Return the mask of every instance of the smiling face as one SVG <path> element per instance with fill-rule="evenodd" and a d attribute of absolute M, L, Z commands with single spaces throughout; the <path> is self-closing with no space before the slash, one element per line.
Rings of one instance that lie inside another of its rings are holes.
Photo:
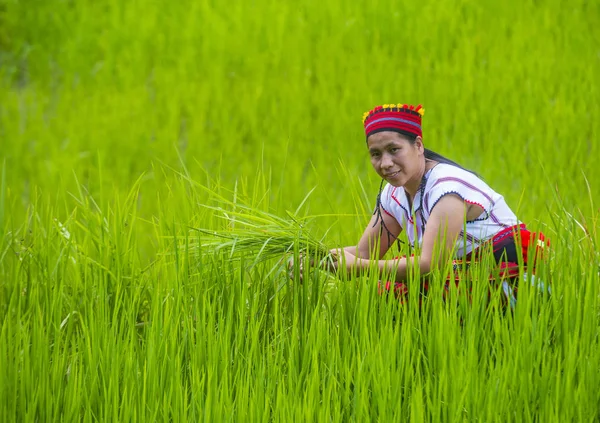
<path fill-rule="evenodd" d="M 421 137 L 417 137 L 415 142 L 411 143 L 408 138 L 399 133 L 391 131 L 384 131 L 370 135 L 367 140 L 367 144 L 369 151 L 371 162 L 376 172 L 384 179 L 392 185 L 398 187 L 404 187 L 409 193 L 414 195 L 420 184 L 425 168 L 424 149 Z"/>

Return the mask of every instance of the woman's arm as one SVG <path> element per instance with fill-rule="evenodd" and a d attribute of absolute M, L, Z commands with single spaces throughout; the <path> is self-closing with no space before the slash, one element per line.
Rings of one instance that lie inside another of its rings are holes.
<path fill-rule="evenodd" d="M 380 208 L 380 217 L 375 213 L 364 231 L 357 246 L 349 246 L 339 249 L 330 250 L 333 254 L 339 256 L 345 254 L 353 258 L 353 262 L 358 258 L 368 259 L 371 257 L 376 257 L 380 259 L 387 252 L 399 235 L 402 229 L 400 225 L 395 218 L 385 212 Z M 323 268 L 330 271 L 337 271 L 337 265 L 328 260 L 318 264 Z M 292 258 L 287 261 L 288 275 L 293 280 L 293 274 L 294 260 Z M 300 260 L 300 281 L 302 281 L 304 272 L 302 260 Z M 374 254 L 376 249 L 379 245 L 379 250 L 377 255 Z M 311 260 L 311 266 L 317 264 Z"/>
<path fill-rule="evenodd" d="M 379 213 L 375 213 L 372 217 L 369 223 L 365 229 L 359 241 L 358 245 L 345 247 L 342 250 L 351 255 L 359 258 L 368 259 L 374 256 L 378 258 L 382 258 L 398 237 L 402 230 L 401 226 L 396 219 L 384 211 L 380 208 Z M 380 251 L 376 251 L 378 245 Z"/>
<path fill-rule="evenodd" d="M 441 198 L 434 208 L 426 226 L 423 238 L 421 255 L 417 257 L 402 258 L 391 260 L 378 260 L 375 267 L 373 261 L 362 256 L 356 256 L 345 250 L 339 251 L 337 265 L 344 262 L 346 269 L 349 273 L 366 273 L 373 267 L 377 269 L 380 275 L 396 273 L 395 280 L 400 281 L 406 280 L 408 269 L 418 264 L 421 275 L 425 274 L 443 265 L 450 258 L 457 239 L 464 225 L 465 220 L 466 206 L 460 197 L 450 194 Z"/>

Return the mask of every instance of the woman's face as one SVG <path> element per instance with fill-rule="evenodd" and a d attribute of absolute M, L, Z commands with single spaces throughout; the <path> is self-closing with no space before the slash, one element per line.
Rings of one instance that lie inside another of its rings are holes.
<path fill-rule="evenodd" d="M 424 158 L 424 150 L 421 137 L 418 137 L 413 145 L 409 140 L 399 133 L 391 131 L 384 131 L 372 135 L 368 137 L 367 142 L 371 162 L 378 175 L 392 185 L 397 187 L 416 184 L 417 188 L 420 183 L 422 177 Z"/>

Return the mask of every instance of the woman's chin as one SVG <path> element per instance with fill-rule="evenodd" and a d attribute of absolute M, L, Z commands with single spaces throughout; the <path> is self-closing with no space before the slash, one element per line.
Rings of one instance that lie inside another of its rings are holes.
<path fill-rule="evenodd" d="M 393 178 L 386 179 L 386 181 L 391 185 L 395 187 L 401 187 L 404 185 L 404 181 L 397 177 Z"/>

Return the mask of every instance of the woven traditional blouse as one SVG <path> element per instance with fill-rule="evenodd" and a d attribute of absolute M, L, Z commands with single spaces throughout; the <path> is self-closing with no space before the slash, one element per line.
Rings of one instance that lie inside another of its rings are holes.
<path fill-rule="evenodd" d="M 420 247 L 427 222 L 436 204 L 443 196 L 451 194 L 457 195 L 467 203 L 478 205 L 484 210 L 482 214 L 474 220 L 466 222 L 466 234 L 462 230 L 457 240 L 455 258 L 460 259 L 502 230 L 520 223 L 516 216 L 508 206 L 502 196 L 494 191 L 483 181 L 474 174 L 454 166 L 441 163 L 428 170 L 410 208 L 406 193 L 402 187 L 395 187 L 389 184 L 385 186 L 381 194 L 381 206 L 385 212 L 396 219 L 407 234 L 410 243 L 413 248 L 417 242 Z"/>

